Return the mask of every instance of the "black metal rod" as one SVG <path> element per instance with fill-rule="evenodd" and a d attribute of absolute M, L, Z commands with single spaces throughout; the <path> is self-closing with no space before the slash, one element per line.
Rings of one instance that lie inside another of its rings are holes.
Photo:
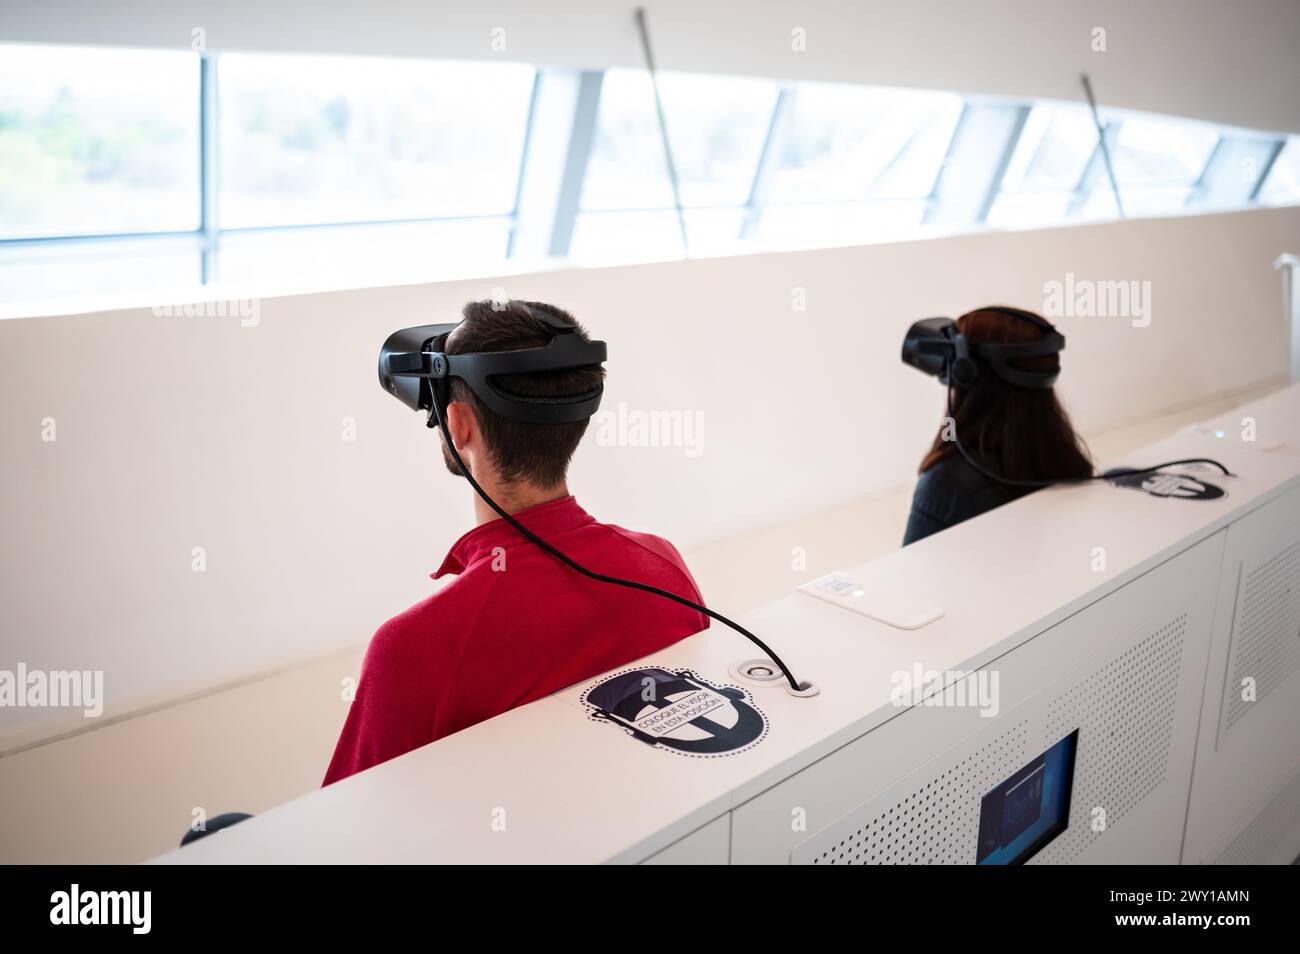
<path fill-rule="evenodd" d="M 668 132 L 647 25 L 644 8 L 637 7 L 636 19 L 646 64 L 651 80 L 659 129 L 662 141 L 673 198 L 685 254 L 689 257 L 689 243 L 681 198 L 677 173 L 669 140 Z"/>
<path fill-rule="evenodd" d="M 1117 207 L 1119 218 L 1126 218 L 1124 211 L 1117 179 L 1114 170 L 1104 127 L 1100 119 L 1098 110 L 1089 76 L 1085 73 L 1081 75 L 1081 80 L 1099 136 L 1099 143 L 1102 153 L 1103 159 L 1112 188 Z"/>

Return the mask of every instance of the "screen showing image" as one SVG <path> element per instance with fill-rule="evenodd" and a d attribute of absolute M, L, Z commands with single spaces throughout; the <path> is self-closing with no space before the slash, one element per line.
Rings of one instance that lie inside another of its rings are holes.
<path fill-rule="evenodd" d="M 977 855 L 977 864 L 1020 864 L 1037 852 L 1068 826 L 1071 793 L 1077 735 L 1077 729 L 982 797 Z"/>

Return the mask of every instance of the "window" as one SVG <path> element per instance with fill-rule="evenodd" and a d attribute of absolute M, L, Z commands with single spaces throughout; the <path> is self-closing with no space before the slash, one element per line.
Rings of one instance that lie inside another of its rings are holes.
<path fill-rule="evenodd" d="M 1107 130 L 1112 162 L 1125 214 L 1129 216 L 1159 215 L 1180 212 L 1187 206 L 1189 198 L 1219 139 L 1219 135 L 1213 128 L 1197 123 L 1161 118 L 1127 116 L 1120 114 L 1104 120 L 1108 126 L 1115 123 L 1118 132 Z M 1114 197 L 1103 169 L 1098 171 L 1096 187 L 1092 189 L 1083 209 L 1085 215 L 1114 215 Z"/>
<path fill-rule="evenodd" d="M 588 163 L 571 252 L 575 260 L 591 262 L 633 261 L 681 255 L 683 247 L 649 74 L 644 71 L 610 70 L 604 77 L 597 119 L 596 136 Z M 779 86 L 771 81 L 683 74 L 665 74 L 660 77 L 660 91 L 692 252 L 728 251 L 737 240 L 777 98 Z"/>
<path fill-rule="evenodd" d="M 950 94 L 802 83 L 794 90 L 788 117 L 781 130 L 766 201 L 774 204 L 855 201 L 866 199 L 915 200 L 930 196 L 962 108 L 961 97 Z"/>
<path fill-rule="evenodd" d="M 771 81 L 668 73 L 660 76 L 660 89 L 692 254 L 722 253 L 750 246 L 786 248 L 867 241 L 907 234 L 921 223 L 963 105 L 960 97 L 949 94 L 822 84 L 780 85 Z M 680 226 L 673 210 L 673 198 L 655 112 L 653 87 L 645 71 L 619 70 L 606 74 L 599 110 L 597 140 L 590 160 L 571 254 L 580 261 L 617 261 L 676 256 L 684 252 Z"/>
<path fill-rule="evenodd" d="M 660 76 L 661 95 L 684 207 L 742 205 L 747 199 L 777 94 L 777 84 L 758 80 L 676 74 Z M 611 70 L 604 77 L 597 123 L 597 136 L 588 165 L 581 205 L 584 210 L 620 210 L 644 208 L 673 208 L 673 199 L 649 75 L 645 71 Z"/>
<path fill-rule="evenodd" d="M 432 274 L 445 279 L 473 273 L 476 265 L 505 261 L 512 221 L 505 217 L 401 223 L 384 226 L 345 226 L 307 229 L 239 231 L 223 235 L 219 267 L 222 281 L 241 284 L 256 283 L 277 289 L 358 287 L 427 281 Z"/>
<path fill-rule="evenodd" d="M 756 241 L 767 247 L 789 248 L 881 241 L 918 234 L 963 107 L 960 97 L 948 94 L 821 84 L 801 84 L 791 89 L 776 132 L 771 166 L 752 228 Z"/>
<path fill-rule="evenodd" d="M 164 288 L 169 297 L 213 283 L 282 291 L 426 281 L 502 272 L 508 259 L 552 255 L 589 265 L 885 241 L 984 227 L 1033 228 L 1119 216 L 1091 110 L 1082 104 L 965 97 L 945 92 L 681 73 L 660 74 L 658 82 L 682 209 L 676 207 L 651 78 L 642 68 L 596 71 L 520 64 L 253 53 L 200 53 L 0 44 L 0 301 Z M 1300 203 L 1300 138 L 1106 108 L 1101 116 L 1126 216 Z"/>
<path fill-rule="evenodd" d="M 1279 153 L 1281 145 L 1276 138 L 1265 138 L 1249 134 L 1230 133 L 1222 135 L 1188 199 L 1188 206 L 1197 210 L 1231 209 L 1249 205 L 1261 188 L 1261 180 Z"/>
<path fill-rule="evenodd" d="M 0 45 L 0 239 L 188 231 L 198 228 L 200 168 L 199 131 L 199 57 L 189 53 L 110 50 L 74 47 Z"/>
<path fill-rule="evenodd" d="M 202 281 L 201 256 L 197 242 L 178 243 L 164 239 L 140 238 L 88 243 L 38 243 L 4 248 L 0 261 L 0 302 L 43 299 L 170 288 L 191 289 Z"/>
<path fill-rule="evenodd" d="M 508 255 L 536 73 L 530 66 L 227 53 L 214 62 L 218 109 L 204 110 L 199 54 L 6 45 L 0 57 L 0 296 L 8 300 L 157 287 L 184 287 L 216 279 L 291 287 L 425 280 L 501 261 Z M 219 148 L 206 175 L 216 181 L 215 206 L 205 213 L 203 130 L 205 120 Z"/>
<path fill-rule="evenodd" d="M 1066 220 L 1078 195 L 1085 171 L 1098 146 L 1098 134 L 1089 110 L 1082 106 L 1040 106 L 1033 107 L 1026 121 L 987 219 L 989 225 L 1022 228 L 1053 224 Z"/>
<path fill-rule="evenodd" d="M 515 203 L 535 70 L 523 65 L 362 59 L 331 57 L 227 54 L 219 59 L 221 174 L 219 223 L 226 229 L 351 222 L 511 215 Z"/>

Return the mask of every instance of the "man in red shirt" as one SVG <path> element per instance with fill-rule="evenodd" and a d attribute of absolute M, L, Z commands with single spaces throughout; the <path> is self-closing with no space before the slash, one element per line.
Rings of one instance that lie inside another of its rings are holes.
<path fill-rule="evenodd" d="M 433 577 L 455 574 L 455 580 L 379 627 L 364 658 L 359 684 L 323 784 L 329 784 L 496 715 L 656 651 L 708 626 L 704 614 L 657 596 L 584 578 L 526 539 L 475 494 L 476 526 L 457 541 Z M 445 429 L 468 469 L 487 494 L 527 528 L 590 570 L 659 587 L 699 603 L 702 597 L 679 553 L 667 540 L 598 522 L 580 507 L 566 485 L 567 466 L 589 422 L 543 424 L 512 421 L 487 408 L 464 382 L 452 377 Z M 462 322 L 446 341 L 446 354 L 510 351 L 544 346 L 551 335 L 531 312 L 541 310 L 586 334 L 571 315 L 553 306 L 532 302 L 476 302 L 465 305 Z M 584 394 L 600 386 L 604 368 L 592 366 L 567 370 L 501 376 L 500 388 L 532 398 Z M 444 443 L 444 456 L 452 474 L 460 474 Z"/>

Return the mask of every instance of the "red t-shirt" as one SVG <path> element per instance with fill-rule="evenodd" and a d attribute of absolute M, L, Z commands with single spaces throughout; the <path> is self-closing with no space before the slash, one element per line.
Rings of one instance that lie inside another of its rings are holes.
<path fill-rule="evenodd" d="M 457 731 L 658 650 L 707 627 L 707 616 L 662 597 L 584 578 L 527 540 L 500 518 L 467 532 L 452 548 L 434 578 L 457 573 L 456 580 L 382 625 L 372 639 L 363 663 L 358 687 L 323 784 L 327 785 Z M 677 550 L 664 539 L 597 522 L 570 495 L 514 514 L 522 524 L 590 570 L 656 586 L 701 603 L 699 591 Z"/>

